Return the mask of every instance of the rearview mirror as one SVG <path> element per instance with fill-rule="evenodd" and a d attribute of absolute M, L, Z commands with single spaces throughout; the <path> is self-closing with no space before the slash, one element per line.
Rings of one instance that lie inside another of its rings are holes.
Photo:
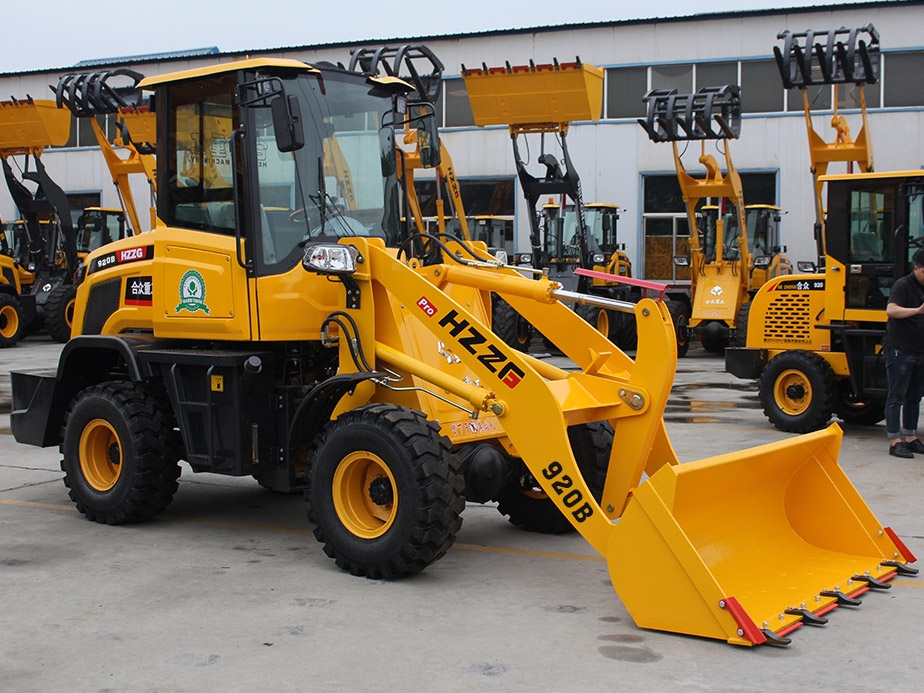
<path fill-rule="evenodd" d="M 422 168 L 432 168 L 439 165 L 441 159 L 439 133 L 435 113 L 431 111 L 421 115 L 417 121 L 418 147 Z"/>
<path fill-rule="evenodd" d="M 290 152 L 302 149 L 305 144 L 305 136 L 302 128 L 299 102 L 295 95 L 277 97 L 271 103 L 271 107 L 277 148 L 281 152 Z"/>

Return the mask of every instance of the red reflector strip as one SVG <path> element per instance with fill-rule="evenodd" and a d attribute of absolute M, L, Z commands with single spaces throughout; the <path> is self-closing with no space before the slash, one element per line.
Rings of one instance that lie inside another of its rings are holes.
<path fill-rule="evenodd" d="M 833 601 L 833 602 L 826 606 L 816 611 L 813 611 L 814 614 L 818 616 L 822 616 L 832 611 L 838 607 L 837 601 Z"/>
<path fill-rule="evenodd" d="M 911 563 L 916 562 L 916 558 L 897 535 L 890 527 L 884 527 L 884 530 L 896 546 L 901 554 L 907 562 Z"/>
<path fill-rule="evenodd" d="M 719 603 L 722 609 L 727 610 L 733 618 L 738 626 L 740 632 L 743 637 L 755 644 L 761 644 L 765 643 L 767 639 L 754 622 L 745 611 L 735 597 L 727 597 Z"/>
<path fill-rule="evenodd" d="M 668 286 L 664 283 L 621 276 L 603 272 L 581 268 L 576 268 L 573 273 L 581 275 L 604 280 L 612 281 L 655 291 L 657 291 L 661 300 Z"/>
<path fill-rule="evenodd" d="M 774 631 L 777 635 L 783 637 L 791 633 L 803 625 L 804 625 L 802 621 L 798 620 L 783 629 L 779 631 Z"/>
<path fill-rule="evenodd" d="M 865 593 L 871 589 L 865 585 L 851 592 L 846 595 L 852 598 L 855 598 Z"/>

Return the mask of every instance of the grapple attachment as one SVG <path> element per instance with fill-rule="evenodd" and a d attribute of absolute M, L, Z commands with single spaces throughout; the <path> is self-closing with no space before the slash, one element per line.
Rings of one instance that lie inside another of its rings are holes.
<path fill-rule="evenodd" d="M 859 605 L 858 596 L 870 589 L 889 588 L 887 581 L 899 573 L 917 573 L 904 564 L 916 560 L 890 529 L 882 527 L 837 463 L 842 431 L 834 424 L 826 430 L 739 452 L 679 465 L 662 467 L 636 490 L 610 539 L 607 555 L 610 574 L 616 590 L 638 626 L 727 640 L 730 644 L 788 644 L 787 634 L 803 624 L 822 625 L 826 613 L 842 604 Z"/>
<path fill-rule="evenodd" d="M 438 99 L 441 91 L 444 66 L 435 54 L 426 45 L 419 44 L 394 47 L 361 48 L 352 50 L 349 71 L 359 71 L 371 75 L 379 75 L 383 72 L 385 76 L 401 78 L 414 86 L 417 95 L 414 100 L 428 102 L 434 104 Z M 417 65 L 423 62 L 429 62 L 429 71 L 421 72 Z"/>
<path fill-rule="evenodd" d="M 93 73 L 73 73 L 62 76 L 54 90 L 58 108 L 65 108 L 79 118 L 118 114 L 119 145 L 126 146 L 133 145 L 140 154 L 154 154 L 156 142 L 155 117 L 148 100 L 137 86 L 144 77 L 141 73 L 125 68 Z"/>
<path fill-rule="evenodd" d="M 836 84 L 875 84 L 878 80 L 880 61 L 879 34 L 871 23 L 859 28 L 840 28 L 836 30 L 795 32 L 784 30 L 777 35 L 783 42 L 783 48 L 774 46 L 774 54 L 785 88 L 803 88 L 813 85 Z M 861 38 L 861 34 L 867 34 L 868 40 Z"/>
<path fill-rule="evenodd" d="M 0 101 L 0 149 L 4 156 L 19 154 L 30 154 L 38 152 L 49 146 L 64 146 L 70 137 L 70 114 L 66 111 L 57 108 L 54 102 L 47 100 L 35 100 L 28 98 L 24 100 Z"/>
<path fill-rule="evenodd" d="M 740 136 L 741 113 L 740 87 L 736 84 L 722 86 L 704 87 L 692 94 L 678 94 L 676 90 L 650 90 L 642 99 L 647 105 L 646 118 L 637 120 L 653 142 L 663 142 L 729 139 L 736 139 Z"/>
<path fill-rule="evenodd" d="M 65 107 L 78 117 L 84 117 L 117 113 L 120 109 L 140 106 L 143 102 L 142 91 L 136 87 L 144 75 L 126 68 L 122 68 L 105 72 L 70 74 L 62 76 L 54 89 L 58 107 Z M 127 78 L 128 83 L 118 86 L 109 80 Z"/>
<path fill-rule="evenodd" d="M 603 72 L 601 68 L 583 63 L 576 57 L 575 62 L 539 64 L 531 62 L 527 65 L 495 67 L 489 68 L 485 65 L 478 69 L 462 69 L 476 126 L 501 125 L 542 125 L 599 119 L 602 111 Z"/>

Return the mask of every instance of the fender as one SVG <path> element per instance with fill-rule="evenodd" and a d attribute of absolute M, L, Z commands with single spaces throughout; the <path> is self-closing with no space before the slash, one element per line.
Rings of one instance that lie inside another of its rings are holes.
<path fill-rule="evenodd" d="M 60 444 L 64 416 L 70 403 L 78 392 L 90 385 L 112 378 L 113 372 L 123 372 L 127 379 L 138 382 L 151 374 L 137 357 L 137 352 L 159 344 L 152 336 L 134 335 L 130 337 L 102 336 L 79 336 L 70 340 L 62 350 L 57 369 L 53 374 L 50 370 L 15 371 L 11 373 L 12 398 L 11 431 L 17 442 L 43 447 Z"/>

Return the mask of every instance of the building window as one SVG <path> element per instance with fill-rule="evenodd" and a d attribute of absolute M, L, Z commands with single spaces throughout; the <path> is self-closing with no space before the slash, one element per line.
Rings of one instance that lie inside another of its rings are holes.
<path fill-rule="evenodd" d="M 444 80 L 441 98 L 445 105 L 445 111 L 444 126 L 449 127 L 467 127 L 475 124 L 473 115 L 464 80 L 460 78 Z"/>
<path fill-rule="evenodd" d="M 647 67 L 632 67 L 630 68 L 611 68 L 606 70 L 606 118 L 633 118 L 646 117 L 646 107 L 641 98 L 648 92 L 647 81 Z"/>
<path fill-rule="evenodd" d="M 676 89 L 679 94 L 688 94 L 693 92 L 693 65 L 661 65 L 651 67 L 651 89 Z"/>
<path fill-rule="evenodd" d="M 738 62 L 717 62 L 715 63 L 705 63 L 696 65 L 696 89 L 698 90 L 704 87 L 709 87 L 739 84 L 738 69 Z"/>
<path fill-rule="evenodd" d="M 839 85 L 837 91 L 838 108 L 843 109 L 860 109 L 860 99 L 859 90 L 862 89 L 864 93 L 866 104 L 868 108 L 878 108 L 880 105 L 880 88 L 878 82 L 877 84 L 860 87 L 853 85 Z"/>
<path fill-rule="evenodd" d="M 775 112 L 783 111 L 783 89 L 779 70 L 774 60 L 759 60 L 757 61 L 742 61 L 741 66 L 741 79 L 742 111 L 746 113 Z M 801 98 L 798 103 L 801 109 Z"/>
<path fill-rule="evenodd" d="M 920 78 L 924 70 L 924 51 L 888 53 L 883 57 L 884 106 L 889 107 L 924 106 L 924 81 Z"/>

